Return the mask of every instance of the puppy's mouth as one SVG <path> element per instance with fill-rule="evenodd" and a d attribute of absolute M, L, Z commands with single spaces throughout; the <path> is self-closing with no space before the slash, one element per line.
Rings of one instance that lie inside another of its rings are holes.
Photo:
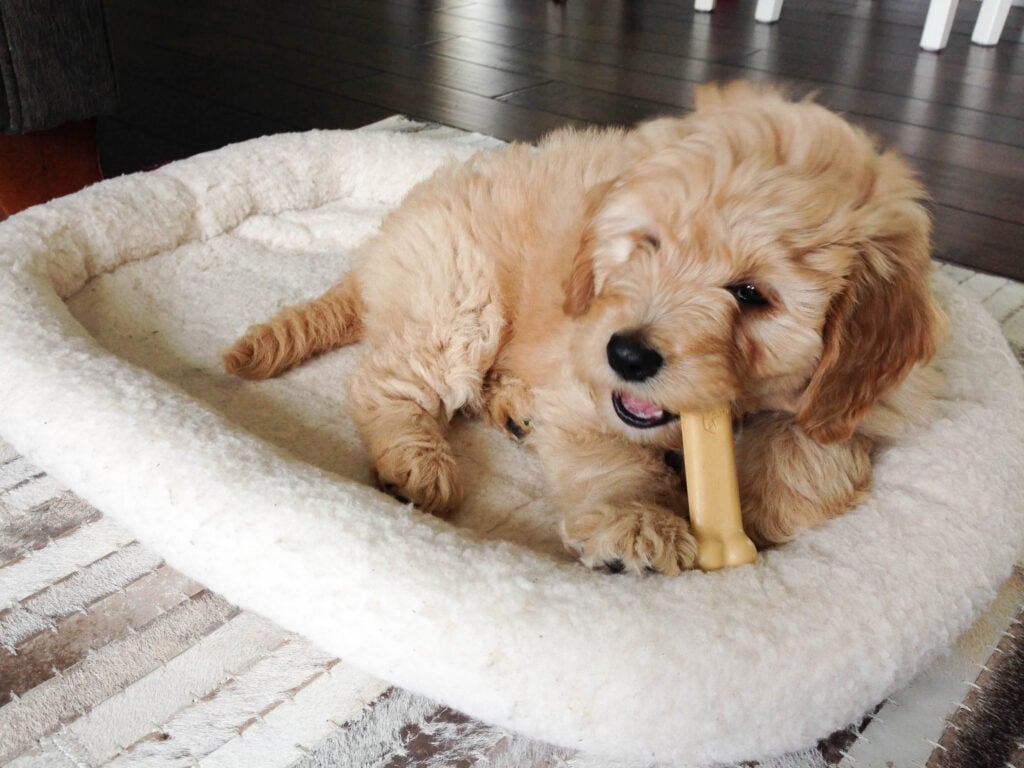
<path fill-rule="evenodd" d="M 647 429 L 657 427 L 678 419 L 678 415 L 664 410 L 655 404 L 628 392 L 616 391 L 612 393 L 612 405 L 619 419 L 629 426 L 640 429 Z"/>

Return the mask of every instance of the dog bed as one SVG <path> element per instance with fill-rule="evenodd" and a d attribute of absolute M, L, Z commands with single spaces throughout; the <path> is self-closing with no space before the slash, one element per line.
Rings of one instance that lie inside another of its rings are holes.
<path fill-rule="evenodd" d="M 472 715 L 557 744 L 613 758 L 697 765 L 769 756 L 804 747 L 859 718 L 940 654 L 990 601 L 1021 553 L 1024 522 L 1024 380 L 998 329 L 979 305 L 943 279 L 934 286 L 951 319 L 951 339 L 937 360 L 947 375 L 946 391 L 930 424 L 878 456 L 873 493 L 860 507 L 741 568 L 669 578 L 612 576 L 589 572 L 560 551 L 553 513 L 543 501 L 536 458 L 493 430 L 459 420 L 452 435 L 468 485 L 465 507 L 450 524 L 429 518 L 373 489 L 367 460 L 342 409 L 343 387 L 358 348 L 339 350 L 271 382 L 242 382 L 222 374 L 218 354 L 250 323 L 320 291 L 346 269 L 349 253 L 411 186 L 449 157 L 466 157 L 475 142 L 359 131 L 302 133 L 262 138 L 102 184 L 18 215 L 0 225 L 0 434 L 102 511 L 119 518 L 169 562 L 243 607 L 258 611 L 377 676 L 440 700 Z"/>

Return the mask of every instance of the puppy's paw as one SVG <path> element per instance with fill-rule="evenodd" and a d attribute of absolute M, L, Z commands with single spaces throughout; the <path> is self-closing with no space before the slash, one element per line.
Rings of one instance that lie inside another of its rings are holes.
<path fill-rule="evenodd" d="M 447 444 L 427 445 L 421 441 L 390 447 L 377 461 L 375 467 L 380 487 L 386 492 L 404 502 L 410 502 L 425 512 L 444 518 L 456 508 L 462 499 L 462 491 L 457 464 Z"/>
<path fill-rule="evenodd" d="M 258 380 L 266 379 L 274 376 L 291 366 L 291 360 L 294 356 L 292 345 L 286 336 L 271 324 L 261 324 L 253 326 L 227 350 L 222 353 L 222 360 L 226 371 L 245 379 Z"/>
<path fill-rule="evenodd" d="M 687 521 L 665 508 L 632 503 L 620 506 L 606 504 L 567 519 L 563 526 L 563 536 L 566 546 L 587 566 L 612 572 L 642 573 L 652 571 L 673 576 L 696 565 L 697 545 Z"/>
<path fill-rule="evenodd" d="M 526 383 L 515 377 L 499 373 L 491 372 L 486 379 L 483 391 L 484 402 L 482 412 L 483 419 L 492 426 L 505 431 L 512 435 L 515 439 L 520 440 L 532 431 L 531 425 L 533 405 L 532 392 Z"/>

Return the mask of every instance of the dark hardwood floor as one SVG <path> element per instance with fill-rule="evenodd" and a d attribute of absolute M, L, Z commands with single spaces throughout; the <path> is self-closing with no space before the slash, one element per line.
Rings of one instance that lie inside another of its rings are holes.
<path fill-rule="evenodd" d="M 1024 280 L 1024 8 L 1013 8 L 1000 45 L 986 49 L 968 42 L 978 3 L 963 1 L 948 48 L 938 55 L 917 48 L 928 0 L 786 0 L 780 23 L 764 26 L 753 21 L 754 0 L 721 0 L 714 14 L 696 13 L 688 0 L 327 0 L 104 0 L 120 85 L 120 111 L 100 121 L 100 152 L 107 175 L 115 175 L 267 133 L 322 128 L 352 128 L 398 113 L 515 140 L 533 140 L 563 122 L 620 124 L 690 109 L 695 85 L 706 80 L 743 78 L 790 83 L 861 124 L 912 159 L 933 197 L 937 256 L 976 269 Z"/>

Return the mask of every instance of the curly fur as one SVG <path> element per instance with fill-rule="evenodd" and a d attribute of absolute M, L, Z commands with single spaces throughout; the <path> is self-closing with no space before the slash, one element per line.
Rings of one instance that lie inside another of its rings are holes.
<path fill-rule="evenodd" d="M 227 370 L 253 379 L 276 375 L 315 354 L 362 338 L 366 349 L 349 385 L 351 412 L 385 489 L 441 516 L 459 503 L 462 485 L 445 430 L 456 411 L 469 411 L 525 438 L 542 456 L 551 495 L 563 516 L 563 540 L 588 566 L 673 573 L 693 566 L 696 550 L 687 519 L 684 486 L 662 458 L 681 444 L 673 414 L 729 401 L 740 426 L 737 449 L 745 527 L 762 546 L 782 542 L 855 504 L 869 489 L 873 448 L 924 417 L 937 380 L 926 366 L 942 337 L 943 320 L 928 290 L 930 224 L 919 183 L 898 155 L 879 151 L 865 134 L 816 103 L 791 101 L 777 91 L 737 84 L 702 87 L 694 115 L 654 120 L 633 129 L 560 130 L 533 147 L 514 145 L 447 166 L 413 190 L 360 251 L 356 268 L 323 296 L 251 328 L 224 356 Z M 658 355 L 656 374 L 624 377 L 609 365 L 609 340 L 624 333 Z M 664 416 L 664 423 L 631 425 L 616 412 L 624 397 Z M 744 301 L 736 286 L 756 287 L 758 302 Z"/>

